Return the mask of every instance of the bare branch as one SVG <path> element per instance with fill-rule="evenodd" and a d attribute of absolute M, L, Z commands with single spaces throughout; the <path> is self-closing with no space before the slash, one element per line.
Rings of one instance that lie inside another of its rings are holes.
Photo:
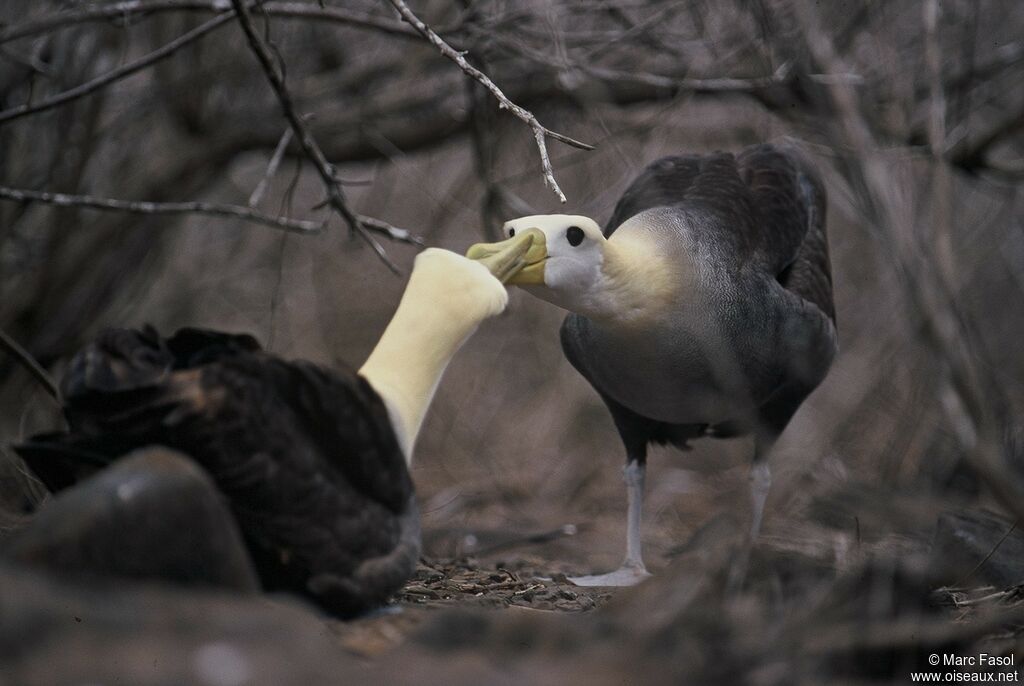
<path fill-rule="evenodd" d="M 49 375 L 35 359 L 4 331 L 0 329 L 0 347 L 5 350 L 31 374 L 59 404 L 61 400 L 58 387 Z"/>
<path fill-rule="evenodd" d="M 927 0 L 923 7 L 923 16 L 925 27 L 925 56 L 929 74 L 929 85 L 931 105 L 928 127 L 928 134 L 932 155 L 937 159 L 941 159 L 945 147 L 946 131 L 945 117 L 946 103 L 942 80 L 942 69 L 938 30 L 940 8 L 937 0 Z"/>
<path fill-rule="evenodd" d="M 680 78 L 640 72 L 633 72 L 590 66 L 580 66 L 581 70 L 601 80 L 641 84 L 658 88 L 674 89 L 684 91 L 714 93 L 723 92 L 748 92 L 785 84 L 791 73 L 791 63 L 785 61 L 772 75 L 763 77 L 743 78 L 724 77 L 720 78 Z"/>
<path fill-rule="evenodd" d="M 880 229 L 886 231 L 892 248 L 890 258 L 899 270 L 906 300 L 922 314 L 924 340 L 944 363 L 947 377 L 943 382 L 954 400 L 945 409 L 948 422 L 965 427 L 955 432 L 970 463 L 1001 503 L 1018 519 L 1024 518 L 1024 489 L 1014 480 L 1005 478 L 1007 467 L 994 438 L 995 423 L 990 392 L 994 387 L 987 365 L 975 361 L 985 359 L 977 345 L 973 344 L 959 305 L 955 300 L 943 269 L 935 269 L 927 263 L 926 244 L 913 241 L 913 231 L 897 231 L 898 219 L 892 206 L 890 189 L 896 186 L 881 159 L 869 152 L 877 146 L 850 84 L 841 84 L 829 90 L 836 111 L 840 133 L 852 147 L 864 156 L 858 182 L 865 190 L 866 210 Z M 843 73 L 847 70 L 823 27 L 816 11 L 807 2 L 799 9 L 808 48 L 816 61 L 825 66 L 830 73 Z"/>
<path fill-rule="evenodd" d="M 130 0 L 89 6 L 75 10 L 60 12 L 0 29 L 0 44 L 22 38 L 30 37 L 78 24 L 101 21 L 127 21 L 147 15 L 173 11 L 213 12 L 220 13 L 231 8 L 230 2 L 223 0 Z M 386 18 L 335 7 L 295 2 L 268 2 L 261 6 L 261 12 L 282 18 L 313 19 L 375 30 L 401 37 L 418 37 L 417 33 L 403 23 Z"/>
<path fill-rule="evenodd" d="M 228 11 L 202 24 L 160 48 L 134 61 L 80 85 L 52 96 L 34 104 L 26 104 L 0 111 L 0 125 L 11 120 L 45 111 L 72 101 L 96 91 L 112 83 L 135 73 L 169 56 L 178 50 L 224 24 L 234 16 L 234 12 Z"/>
<path fill-rule="evenodd" d="M 423 246 L 425 243 L 422 238 L 411 233 L 407 229 L 402 229 L 382 220 L 364 215 L 360 214 L 355 214 L 358 221 L 366 228 L 383 234 L 395 241 L 404 242 Z"/>
<path fill-rule="evenodd" d="M 453 48 L 426 24 L 416 16 L 402 0 L 389 0 L 403 18 L 446 57 L 456 63 L 463 72 L 483 85 L 499 102 L 499 108 L 508 110 L 531 128 L 539 151 L 545 182 L 558 197 L 562 203 L 566 203 L 566 197 L 555 180 L 546 144 L 547 137 L 584 150 L 592 150 L 593 146 L 552 131 L 541 125 L 532 113 L 510 100 L 498 86 L 485 74 L 468 63 L 463 54 Z"/>
<path fill-rule="evenodd" d="M 264 174 L 250 196 L 248 203 L 248 207 L 256 207 L 260 202 L 268 186 L 270 181 L 276 173 L 294 133 L 292 128 L 288 127 L 284 132 L 276 147 Z"/>
<path fill-rule="evenodd" d="M 596 66 L 585 58 L 560 65 L 553 65 L 550 55 L 532 48 L 520 41 L 500 36 L 490 36 L 489 40 L 513 54 L 529 60 L 538 65 L 548 68 L 555 68 L 561 71 L 576 70 L 608 84 L 641 85 L 669 91 L 687 91 L 697 93 L 752 92 L 786 84 L 792 74 L 792 63 L 788 61 L 782 63 L 771 76 L 755 77 L 726 77 L 694 78 L 657 74 L 635 70 L 629 71 Z M 824 83 L 834 82 L 837 76 L 813 74 L 807 76 L 812 80 Z M 862 80 L 857 74 L 840 75 L 840 80 L 858 82 Z"/>
<path fill-rule="evenodd" d="M 319 234 L 324 226 L 317 222 L 272 216 L 248 207 L 226 204 L 203 202 L 164 202 L 130 201 L 82 195 L 76 195 L 12 188 L 0 186 L 0 199 L 21 202 L 40 202 L 61 207 L 77 207 L 108 211 L 118 211 L 139 214 L 195 214 L 237 218 L 286 231 L 305 234 Z"/>
<path fill-rule="evenodd" d="M 1009 68 L 1024 60 L 1024 41 L 1017 41 L 999 46 L 993 53 L 992 57 L 986 61 L 966 68 L 949 77 L 949 91 L 954 92 L 968 90 L 980 84 L 986 84 L 1003 75 Z"/>
<path fill-rule="evenodd" d="M 0 56 L 15 63 L 28 68 L 37 73 L 49 77 L 54 76 L 54 71 L 45 63 L 33 54 L 23 55 L 5 46 L 0 46 Z"/>
<path fill-rule="evenodd" d="M 264 40 L 254 29 L 247 5 L 241 0 L 231 0 L 244 33 L 279 101 L 285 116 L 295 133 L 306 156 L 312 161 L 326 188 L 331 206 L 341 215 L 351 229 L 365 241 L 394 273 L 399 274 L 400 270 L 389 258 L 383 248 L 368 231 L 369 225 L 365 224 L 348 206 L 333 166 L 327 159 L 303 120 L 296 110 L 282 75 L 275 66 L 273 58 Z M 399 240 L 413 241 L 407 237 Z M 378 225 L 373 229 L 382 230 Z M 390 232 L 383 230 L 390 237 Z"/>
<path fill-rule="evenodd" d="M 939 35 L 940 9 L 938 0 L 926 0 L 923 7 L 923 20 L 925 27 L 925 58 L 929 75 L 930 104 L 928 126 L 928 135 L 931 151 L 935 164 L 934 171 L 936 188 L 934 196 L 935 210 L 933 221 L 936 241 L 936 255 L 940 266 L 945 272 L 944 276 L 949 283 L 955 283 L 955 263 L 951 221 L 952 210 L 951 201 L 951 174 L 943 156 L 946 145 L 946 99 L 944 91 L 940 40 Z"/>
<path fill-rule="evenodd" d="M 1017 109 L 998 121 L 990 128 L 979 136 L 974 143 L 954 153 L 951 160 L 956 165 L 968 170 L 984 169 L 989 166 L 986 157 L 991 148 L 1000 143 L 1008 137 L 1024 129 L 1024 109 Z"/>

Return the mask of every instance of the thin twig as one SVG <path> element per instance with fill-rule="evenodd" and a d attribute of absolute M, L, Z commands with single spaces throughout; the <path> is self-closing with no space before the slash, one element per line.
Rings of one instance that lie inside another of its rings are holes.
<path fill-rule="evenodd" d="M 940 9 L 938 0 L 927 0 L 923 7 L 923 22 L 925 26 L 925 59 L 929 74 L 930 106 L 928 125 L 928 137 L 934 164 L 935 191 L 933 195 L 934 205 L 933 223 L 935 236 L 936 252 L 940 268 L 944 270 L 944 276 L 949 283 L 955 283 L 955 265 L 951 221 L 952 208 L 951 201 L 951 175 L 943 156 L 946 146 L 946 100 L 943 83 L 942 56 L 939 33 Z"/>
<path fill-rule="evenodd" d="M 326 188 L 331 205 L 342 217 L 351 229 L 369 245 L 390 270 L 397 274 L 402 273 L 387 255 L 383 247 L 369 233 L 368 228 L 381 229 L 365 223 L 348 206 L 333 166 L 328 160 L 295 108 L 289 91 L 282 75 L 275 66 L 273 57 L 265 41 L 254 29 L 247 5 L 241 0 L 231 0 L 243 31 L 278 99 L 284 114 L 295 133 L 306 156 L 312 161 Z"/>
<path fill-rule="evenodd" d="M 497 35 L 489 36 L 489 40 L 505 49 L 512 54 L 522 57 L 546 68 L 555 68 L 559 71 L 575 70 L 605 82 L 641 85 L 668 90 L 700 93 L 749 92 L 786 84 L 792 74 L 792 62 L 783 62 L 770 76 L 756 77 L 720 77 L 698 78 L 681 77 L 644 72 L 598 67 L 584 60 L 568 61 L 561 65 L 553 65 L 550 55 L 526 45 L 521 41 Z M 837 81 L 835 75 L 812 74 L 807 77 L 818 82 L 829 83 Z M 862 78 L 854 73 L 838 76 L 843 81 L 861 82 Z"/>
<path fill-rule="evenodd" d="M 784 84 L 790 75 L 792 66 L 791 62 L 784 62 L 772 75 L 763 77 L 743 78 L 724 77 L 718 78 L 680 78 L 640 72 L 609 69 L 584 65 L 579 68 L 586 73 L 603 80 L 640 84 L 659 88 L 674 89 L 682 91 L 713 93 L 724 92 L 748 92 Z"/>
<path fill-rule="evenodd" d="M 26 104 L 0 111 L 0 124 L 15 119 L 48 110 L 92 93 L 110 84 L 133 74 L 169 56 L 181 48 L 223 25 L 235 15 L 230 11 L 219 15 L 195 28 L 153 52 L 78 86 L 59 93 L 33 104 Z"/>
<path fill-rule="evenodd" d="M 127 21 L 144 16 L 171 11 L 211 12 L 220 13 L 230 8 L 230 3 L 225 0 L 130 0 L 126 1 L 87 6 L 70 11 L 59 12 L 0 29 L 0 44 L 22 38 L 30 37 L 79 24 L 100 21 Z M 268 2 L 261 6 L 261 11 L 276 17 L 319 20 L 379 31 L 400 37 L 418 38 L 418 34 L 403 23 L 386 18 L 335 7 L 295 2 Z"/>
<path fill-rule="evenodd" d="M 269 162 L 266 170 L 264 174 L 250 196 L 248 203 L 249 207 L 256 207 L 261 200 L 268 186 L 270 181 L 276 173 L 278 169 L 293 135 L 293 130 L 290 126 L 284 132 Z"/>
<path fill-rule="evenodd" d="M 0 328 L 0 348 L 4 349 L 32 375 L 57 402 L 61 402 L 60 393 L 55 382 L 36 360 L 4 331 Z"/>
<path fill-rule="evenodd" d="M 987 554 L 970 572 L 953 586 L 962 586 L 978 572 L 989 560 L 1017 527 L 1016 520 L 1011 526 L 996 543 L 993 547 Z"/>
<path fill-rule="evenodd" d="M 545 183 L 558 197 L 563 204 L 567 200 L 555 179 L 546 145 L 547 137 L 584 150 L 592 150 L 593 146 L 550 130 L 540 124 L 536 117 L 529 111 L 510 100 L 498 86 L 485 74 L 468 63 L 463 54 L 453 48 L 426 24 L 416 16 L 402 0 L 389 0 L 405 21 L 411 25 L 446 57 L 454 62 L 463 72 L 483 85 L 499 101 L 499 108 L 508 110 L 530 127 L 533 133 L 540 156 Z"/>
<path fill-rule="evenodd" d="M 968 607 L 976 605 L 987 604 L 997 600 L 1001 600 L 1013 594 L 1011 590 L 1000 590 L 980 597 L 961 600 L 954 599 L 954 605 L 957 607 Z"/>
<path fill-rule="evenodd" d="M 997 122 L 990 128 L 979 136 L 977 140 L 970 146 L 965 146 L 960 150 L 955 152 L 951 159 L 952 163 L 969 170 L 984 169 L 987 164 L 986 157 L 989 150 L 1016 132 L 1024 129 L 1024 108 L 1018 108 Z"/>
<path fill-rule="evenodd" d="M 949 89 L 954 92 L 972 88 L 981 84 L 990 84 L 1002 75 L 1009 68 L 1024 60 L 1024 40 L 1005 44 L 995 49 L 989 59 L 979 64 L 975 64 L 949 77 Z"/>
<path fill-rule="evenodd" d="M 164 202 L 132 201 L 83 195 L 74 195 L 24 189 L 18 189 L 0 186 L 0 199 L 22 202 L 39 202 L 62 207 L 80 207 L 99 210 L 125 212 L 139 214 L 197 214 L 237 218 L 286 231 L 305 234 L 319 234 L 324 226 L 319 222 L 272 216 L 249 207 L 227 204 L 204 202 Z"/>
<path fill-rule="evenodd" d="M 847 84 L 840 84 L 829 90 L 838 118 L 839 130 L 846 142 L 863 155 L 857 180 L 863 190 L 864 210 L 891 242 L 890 259 L 899 271 L 906 301 L 922 313 L 923 341 L 944 363 L 945 378 L 942 382 L 953 400 L 944 407 L 948 422 L 964 427 L 954 433 L 970 464 L 1002 504 L 1019 520 L 1024 519 L 1024 489 L 1014 480 L 1005 478 L 1006 464 L 998 452 L 994 438 L 995 418 L 992 406 L 998 402 L 988 365 L 977 361 L 986 358 L 976 342 L 942 269 L 935 269 L 925 261 L 927 255 L 925 243 L 911 241 L 913 231 L 897 231 L 900 225 L 891 200 L 892 188 L 897 187 L 882 160 L 868 152 L 877 146 L 852 87 Z M 831 73 L 846 73 L 846 69 L 815 10 L 806 1 L 801 8 L 803 30 L 811 56 Z"/>
<path fill-rule="evenodd" d="M 5 46 L 0 46 L 0 56 L 22 66 L 29 68 L 38 74 L 50 77 L 54 77 L 54 70 L 47 64 L 42 62 L 35 54 L 23 55 Z"/>
<path fill-rule="evenodd" d="M 375 218 L 360 214 L 355 214 L 358 221 L 365 227 L 383 234 L 396 241 L 404 242 L 423 246 L 425 243 L 422 238 L 409 232 L 408 230 L 397 227 L 385 221 Z"/>

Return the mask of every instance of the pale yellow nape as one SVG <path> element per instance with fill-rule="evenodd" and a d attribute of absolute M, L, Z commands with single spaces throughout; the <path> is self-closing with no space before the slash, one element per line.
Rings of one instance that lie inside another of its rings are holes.
<path fill-rule="evenodd" d="M 546 239 L 534 245 L 543 253 L 539 262 L 534 255 L 530 264 L 509 282 L 527 289 L 534 295 L 568 310 L 615 327 L 643 328 L 653 320 L 663 319 L 695 286 L 694 273 L 671 249 L 671 244 L 657 227 L 652 227 L 643 213 L 623 223 L 611 237 L 606 239 L 595 221 L 582 215 L 535 215 L 506 222 L 505 230 L 515 229 L 517 233 L 528 230 L 540 231 Z M 564 235 L 570 226 L 582 228 L 585 239 L 577 244 L 568 243 Z"/>
<path fill-rule="evenodd" d="M 507 305 L 508 295 L 504 285 L 481 264 L 450 251 L 430 247 L 417 256 L 412 273 L 396 312 L 373 351 L 359 372 L 375 389 L 387 406 L 394 430 L 407 462 L 411 464 L 413 450 L 427 410 L 450 360 L 484 319 L 501 313 Z"/>
<path fill-rule="evenodd" d="M 680 260 L 669 255 L 660 236 L 635 220 L 622 225 L 604 244 L 604 261 L 602 268 L 604 279 L 604 298 L 603 318 L 613 319 L 626 326 L 645 326 L 650 319 L 661 319 L 693 290 L 696 282 L 694 273 Z"/>

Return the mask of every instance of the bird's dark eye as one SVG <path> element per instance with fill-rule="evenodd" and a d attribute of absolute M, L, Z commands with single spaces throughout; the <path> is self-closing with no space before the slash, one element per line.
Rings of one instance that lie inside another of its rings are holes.
<path fill-rule="evenodd" d="M 515 230 L 514 228 L 510 228 L 508 232 L 509 237 L 514 237 L 515 235 Z"/>
<path fill-rule="evenodd" d="M 584 239 L 585 235 L 584 231 L 579 226 L 570 226 L 566 232 L 566 237 L 571 246 L 579 246 Z"/>

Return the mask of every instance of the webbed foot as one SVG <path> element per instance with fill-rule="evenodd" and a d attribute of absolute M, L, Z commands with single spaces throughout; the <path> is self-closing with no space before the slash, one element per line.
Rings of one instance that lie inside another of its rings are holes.
<path fill-rule="evenodd" d="M 567 577 L 570 582 L 578 586 L 601 586 L 614 587 L 633 586 L 652 576 L 642 563 L 636 564 L 626 563 L 617 570 L 604 574 L 573 577 Z"/>

